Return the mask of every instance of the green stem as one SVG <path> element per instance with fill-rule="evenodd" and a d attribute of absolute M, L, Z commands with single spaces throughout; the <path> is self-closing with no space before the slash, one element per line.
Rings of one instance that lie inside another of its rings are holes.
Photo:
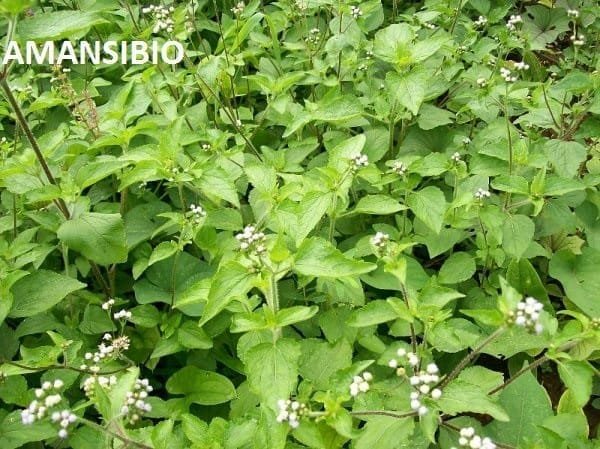
<path fill-rule="evenodd" d="M 87 426 L 95 429 L 102 433 L 106 434 L 121 441 L 125 443 L 125 447 L 132 446 L 141 449 L 153 449 L 153 448 L 145 444 L 138 442 L 127 437 L 126 436 L 116 432 L 114 432 L 94 422 L 84 418 L 78 418 L 78 421 Z"/>
<path fill-rule="evenodd" d="M 449 375 L 448 375 L 439 383 L 438 387 L 441 388 L 445 387 L 447 384 L 457 377 L 464 368 L 481 352 L 484 347 L 494 340 L 506 330 L 506 327 L 502 326 L 495 331 L 486 338 L 470 353 L 466 355 L 452 371 Z"/>
<path fill-rule="evenodd" d="M 397 418 L 399 419 L 417 416 L 417 412 L 397 413 L 389 411 L 381 410 L 366 410 L 364 411 L 350 411 L 349 414 L 353 416 L 369 416 L 373 415 L 378 416 L 387 416 Z"/>

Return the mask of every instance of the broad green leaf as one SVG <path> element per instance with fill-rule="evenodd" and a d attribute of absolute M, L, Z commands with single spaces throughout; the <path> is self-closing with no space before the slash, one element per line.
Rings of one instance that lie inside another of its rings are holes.
<path fill-rule="evenodd" d="M 528 217 L 524 215 L 507 215 L 503 225 L 502 232 L 503 230 L 502 244 L 503 248 L 508 255 L 517 259 L 521 257 L 527 249 L 533 239 L 535 228 L 533 221 Z"/>
<path fill-rule="evenodd" d="M 592 393 L 592 387 L 593 379 L 596 374 L 594 368 L 589 365 L 587 361 L 574 361 L 566 360 L 558 363 L 558 370 L 561 380 L 564 382 L 565 386 L 571 390 L 579 407 L 584 407 L 587 403 Z"/>
<path fill-rule="evenodd" d="M 577 171 L 580 165 L 586 158 L 587 153 L 586 149 L 582 144 L 572 141 L 550 140 L 544 146 L 544 150 L 550 163 L 554 168 L 555 172 L 560 176 L 566 178 L 571 178 L 577 174 Z"/>
<path fill-rule="evenodd" d="M 277 314 L 275 318 L 277 326 L 282 327 L 300 322 L 305 321 L 315 316 L 318 311 L 318 307 L 316 306 L 306 307 L 308 306 L 295 306 L 283 309 L 277 312 Z"/>
<path fill-rule="evenodd" d="M 413 115 L 417 115 L 426 95 L 426 87 L 428 78 L 425 72 L 419 71 L 415 71 L 400 75 L 390 71 L 386 76 L 386 82 L 389 89 L 394 93 L 394 97 L 396 101 L 410 111 Z"/>
<path fill-rule="evenodd" d="M 43 41 L 57 41 L 68 38 L 73 40 L 84 35 L 92 26 L 105 22 L 97 13 L 74 10 L 63 10 L 61 11 L 52 11 L 41 14 L 37 14 L 33 17 L 26 20 L 20 21 L 17 30 L 18 35 L 22 40 Z"/>
<path fill-rule="evenodd" d="M 235 261 L 231 261 L 220 267 L 215 275 L 209 292 L 207 301 L 200 323 L 201 326 L 214 317 L 226 307 L 232 301 L 237 297 L 245 295 L 250 290 L 254 276 L 249 272 L 248 268 Z"/>
<path fill-rule="evenodd" d="M 301 354 L 299 342 L 289 339 L 280 339 L 274 342 L 262 343 L 242 354 L 242 360 L 245 366 L 250 389 L 261 398 L 262 403 L 273 410 L 277 407 L 277 400 L 289 397 L 296 386 L 298 373 L 298 361 Z"/>
<path fill-rule="evenodd" d="M 330 243 L 321 238 L 314 237 L 305 240 L 299 248 L 296 254 L 294 265 L 294 271 L 305 276 L 330 277 L 352 276 L 369 272 L 375 269 L 376 265 L 352 259 L 344 255 Z"/>
<path fill-rule="evenodd" d="M 600 290 L 600 276 L 598 276 L 597 267 L 600 266 L 600 251 L 589 247 L 584 247 L 581 255 L 576 255 L 567 250 L 563 250 L 555 253 L 550 261 L 549 270 L 550 275 L 561 282 L 568 298 L 585 313 L 591 316 L 596 317 L 600 316 L 600 302 L 596 299 L 597 295 Z"/>
<path fill-rule="evenodd" d="M 57 231 L 57 236 L 70 248 L 81 253 L 85 257 L 101 265 L 107 265 L 126 262 L 128 254 L 127 245 L 123 220 L 119 214 L 85 213 L 78 217 L 64 222 Z"/>
<path fill-rule="evenodd" d="M 463 252 L 457 252 L 453 254 L 445 261 L 440 270 L 438 279 L 441 284 L 451 284 L 463 282 L 471 278 L 475 272 L 476 268 L 474 259 L 470 254 Z"/>
<path fill-rule="evenodd" d="M 467 412 L 483 414 L 487 414 L 499 421 L 507 421 L 509 417 L 501 405 L 494 399 L 488 396 L 488 391 L 502 383 L 503 379 L 501 374 L 478 366 L 465 369 L 459 376 L 448 384 L 443 391 L 443 394 L 438 403 L 443 412 L 452 415 Z"/>
<path fill-rule="evenodd" d="M 177 242 L 173 241 L 165 241 L 167 242 L 162 242 L 154 248 L 152 253 L 148 261 L 148 266 L 150 266 L 157 262 L 168 258 L 175 254 L 178 250 L 178 246 Z"/>
<path fill-rule="evenodd" d="M 397 319 L 398 315 L 392 306 L 386 300 L 374 300 L 359 309 L 353 312 L 350 318 L 347 322 L 348 325 L 352 327 L 365 327 L 390 321 Z"/>
<path fill-rule="evenodd" d="M 18 280 L 11 288 L 13 299 L 12 307 L 9 313 L 9 317 L 29 317 L 45 311 L 57 304 L 69 294 L 85 287 L 87 285 L 70 277 L 46 270 L 38 270 Z"/>
<path fill-rule="evenodd" d="M 446 211 L 446 201 L 443 193 L 438 187 L 428 186 L 421 190 L 411 193 L 408 198 L 408 205 L 415 215 L 429 228 L 439 235 L 442 228 L 444 216 Z"/>
<path fill-rule="evenodd" d="M 5 415 L 0 424 L 0 446 L 3 449 L 16 449 L 24 447 L 30 442 L 40 441 L 55 437 L 57 432 L 54 426 L 48 421 L 38 421 L 33 424 L 28 426 L 25 431 L 21 420 L 20 411 L 16 410 L 9 414 Z"/>
<path fill-rule="evenodd" d="M 360 214 L 383 215 L 393 214 L 402 210 L 408 209 L 407 207 L 401 204 L 396 200 L 389 196 L 385 195 L 366 195 L 360 199 L 350 214 Z"/>
<path fill-rule="evenodd" d="M 187 401 L 203 405 L 212 405 L 224 403 L 234 398 L 236 394 L 234 386 L 228 378 L 218 373 L 203 370 L 193 366 L 186 366 L 172 375 L 167 381 L 166 386 L 167 391 L 172 394 L 184 394 Z"/>
<path fill-rule="evenodd" d="M 527 372 L 501 391 L 498 401 L 508 414 L 509 420 L 505 422 L 494 421 L 486 427 L 490 431 L 489 435 L 495 441 L 515 447 L 520 447 L 528 443 L 532 444 L 538 441 L 540 437 L 540 432 L 538 428 L 547 418 L 553 415 L 551 403 L 546 391 L 536 380 L 531 372 Z"/>
<path fill-rule="evenodd" d="M 369 419 L 364 427 L 360 436 L 355 440 L 354 449 L 401 449 L 406 448 L 412 436 L 414 428 L 414 420 L 411 418 L 400 419 L 391 417 L 377 416 Z"/>
<path fill-rule="evenodd" d="M 299 362 L 299 372 L 303 379 L 313 382 L 315 388 L 324 390 L 332 388 L 332 378 L 337 371 L 351 367 L 352 361 L 352 347 L 344 340 L 340 340 L 336 343 L 332 344 L 316 339 L 306 339 L 300 341 L 301 355 Z"/>

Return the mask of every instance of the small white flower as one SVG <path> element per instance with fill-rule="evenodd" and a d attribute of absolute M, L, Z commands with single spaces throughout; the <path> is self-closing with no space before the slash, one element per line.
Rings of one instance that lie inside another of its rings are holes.
<path fill-rule="evenodd" d="M 231 8 L 231 12 L 235 15 L 237 16 L 242 14 L 244 10 L 246 5 L 245 4 L 243 1 L 239 1 L 235 6 Z"/>
<path fill-rule="evenodd" d="M 277 401 L 279 412 L 275 420 L 280 423 L 287 422 L 293 428 L 297 428 L 300 424 L 300 418 L 308 414 L 308 409 L 305 404 L 296 401 L 281 399 Z"/>
<path fill-rule="evenodd" d="M 442 396 L 442 392 L 441 390 L 436 388 L 431 391 L 431 395 L 432 399 L 437 400 Z"/>
<path fill-rule="evenodd" d="M 476 27 L 483 27 L 488 24 L 488 19 L 485 17 L 480 15 L 476 21 L 474 23 Z"/>
<path fill-rule="evenodd" d="M 531 67 L 523 61 L 519 61 L 514 63 L 514 68 L 519 71 L 526 70 L 527 70 Z"/>
<path fill-rule="evenodd" d="M 367 392 L 370 387 L 369 382 L 373 380 L 372 374 L 368 372 L 364 372 L 362 375 L 354 376 L 352 382 L 349 387 L 351 396 L 356 397 L 360 393 Z"/>
<path fill-rule="evenodd" d="M 487 86 L 487 79 L 483 77 L 479 77 L 481 78 L 477 78 L 476 83 L 480 88 L 482 88 Z"/>
<path fill-rule="evenodd" d="M 543 309 L 543 304 L 532 297 L 528 297 L 523 301 L 519 302 L 517 305 L 516 311 L 512 312 L 511 318 L 513 319 L 514 324 L 520 327 L 523 327 L 537 334 L 541 333 L 543 331 L 543 327 L 539 321 L 541 312 Z"/>
<path fill-rule="evenodd" d="M 381 249 L 385 247 L 387 244 L 389 240 L 389 235 L 385 233 L 381 232 L 377 232 L 370 240 L 371 244 L 376 247 Z"/>
<path fill-rule="evenodd" d="M 451 160 L 456 163 L 457 162 L 461 161 L 461 157 L 460 153 L 456 152 L 454 152 L 451 157 Z"/>
<path fill-rule="evenodd" d="M 362 11 L 361 10 L 358 6 L 351 6 L 351 14 L 354 19 L 357 19 L 363 15 Z"/>
<path fill-rule="evenodd" d="M 361 168 L 366 167 L 369 165 L 368 156 L 362 153 L 352 158 L 353 166 L 354 169 L 357 170 Z"/>
<path fill-rule="evenodd" d="M 507 28 L 511 31 L 517 30 L 516 29 L 516 25 L 522 23 L 522 17 L 519 15 L 511 15 L 506 25 Z"/>
<path fill-rule="evenodd" d="M 571 35 L 570 39 L 573 43 L 576 46 L 580 46 L 584 45 L 585 41 L 585 36 L 582 34 L 575 34 Z"/>
<path fill-rule="evenodd" d="M 491 197 L 491 193 L 487 190 L 480 188 L 474 193 L 474 197 L 479 200 L 481 201 L 483 200 Z"/>
<path fill-rule="evenodd" d="M 569 9 L 568 8 L 567 13 L 569 17 L 578 18 L 579 16 L 579 11 L 575 9 Z"/>
<path fill-rule="evenodd" d="M 458 442 L 460 446 L 468 447 L 472 449 L 496 449 L 496 445 L 488 438 L 482 438 L 478 435 L 476 435 L 474 428 L 470 427 L 462 428 L 459 433 L 460 436 Z"/>
<path fill-rule="evenodd" d="M 400 161 L 394 161 L 392 166 L 392 170 L 397 174 L 401 176 L 405 175 L 408 169 L 407 165 Z"/>
<path fill-rule="evenodd" d="M 517 81 L 517 77 L 514 75 L 512 73 L 509 69 L 502 67 L 504 68 L 500 68 L 500 74 L 503 79 L 507 82 L 513 82 Z"/>

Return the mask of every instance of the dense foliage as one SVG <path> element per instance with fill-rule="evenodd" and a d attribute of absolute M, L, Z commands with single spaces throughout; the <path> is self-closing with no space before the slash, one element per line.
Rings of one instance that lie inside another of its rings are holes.
<path fill-rule="evenodd" d="M 364 1 L 308 0 L 252 1 L 194 0 L 159 3 L 104 0 L 1 0 L 2 51 L 10 41 L 179 41 L 186 47 L 186 57 L 179 65 L 6 65 L 0 68 L 0 448 L 290 449 L 511 448 L 579 449 L 597 447 L 600 385 L 597 378 L 600 349 L 600 8 L 595 0 L 520 1 L 488 0 Z"/>

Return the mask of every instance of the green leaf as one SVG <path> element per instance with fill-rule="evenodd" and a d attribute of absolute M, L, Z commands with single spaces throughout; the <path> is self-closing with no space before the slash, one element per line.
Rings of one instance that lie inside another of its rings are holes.
<path fill-rule="evenodd" d="M 535 230 L 535 226 L 532 220 L 528 217 L 524 215 L 507 215 L 504 221 L 502 230 L 503 230 L 502 246 L 506 253 L 510 256 L 518 259 L 522 256 L 532 242 Z"/>
<path fill-rule="evenodd" d="M 167 242 L 162 242 L 154 248 L 150 257 L 148 261 L 148 266 L 150 266 L 157 262 L 168 258 L 175 254 L 178 250 L 178 246 L 177 242 L 173 241 L 165 241 Z"/>
<path fill-rule="evenodd" d="M 396 200 L 386 195 L 366 195 L 359 200 L 351 214 L 360 214 L 383 215 L 392 214 L 407 209 L 407 207 L 401 204 Z"/>
<path fill-rule="evenodd" d="M 589 247 L 584 247 L 581 255 L 576 255 L 567 250 L 563 250 L 555 253 L 550 261 L 549 268 L 549 272 L 552 277 L 560 281 L 564 288 L 567 296 L 572 302 L 584 312 L 592 317 L 596 317 L 600 316 L 600 302 L 596 299 L 597 295 L 600 290 L 600 277 L 596 268 L 600 265 L 600 251 Z"/>
<path fill-rule="evenodd" d="M 274 342 L 262 343 L 253 347 L 248 351 L 242 354 L 242 360 L 245 366 L 250 389 L 261 398 L 262 403 L 275 410 L 277 400 L 289 397 L 296 386 L 298 373 L 298 361 L 301 353 L 299 343 L 290 339 L 280 339 Z"/>
<path fill-rule="evenodd" d="M 560 377 L 564 383 L 572 392 L 579 407 L 583 408 L 587 403 L 592 393 L 592 387 L 593 379 L 595 376 L 595 370 L 585 361 L 573 361 L 567 360 L 558 363 L 558 370 Z"/>
<path fill-rule="evenodd" d="M 438 281 L 442 284 L 453 284 L 465 281 L 471 278 L 475 272 L 476 268 L 474 259 L 470 254 L 463 252 L 456 252 L 449 257 L 444 263 L 440 269 Z"/>
<path fill-rule="evenodd" d="M 580 165 L 586 158 L 587 152 L 585 147 L 581 144 L 573 141 L 549 140 L 544 146 L 544 150 L 550 163 L 554 168 L 555 172 L 560 176 L 566 178 L 571 178 L 576 175 Z"/>
<path fill-rule="evenodd" d="M 230 261 L 219 268 L 218 272 L 215 274 L 214 279 L 209 291 L 206 305 L 200 321 L 200 327 L 214 317 L 226 307 L 232 301 L 237 297 L 244 296 L 251 289 L 254 276 L 249 272 L 248 268 L 235 261 Z"/>
<path fill-rule="evenodd" d="M 521 447 L 527 443 L 532 444 L 539 440 L 540 434 L 538 427 L 543 423 L 545 419 L 553 415 L 551 403 L 546 391 L 536 380 L 531 372 L 527 372 L 503 389 L 499 396 L 499 402 L 506 411 L 510 420 L 506 422 L 493 421 L 486 427 L 490 431 L 489 435 L 494 441 L 516 447 Z"/>
<path fill-rule="evenodd" d="M 390 321 L 397 319 L 398 315 L 392 306 L 386 300 L 373 300 L 361 308 L 353 312 L 350 318 L 347 322 L 348 325 L 352 327 L 365 327 Z"/>
<path fill-rule="evenodd" d="M 312 237 L 304 241 L 297 251 L 294 264 L 294 271 L 305 276 L 330 277 L 352 276 L 369 272 L 375 269 L 376 265 L 352 259 L 346 256 L 328 242 L 322 238 Z"/>
<path fill-rule="evenodd" d="M 400 419 L 391 417 L 377 416 L 369 419 L 367 423 L 364 427 L 360 435 L 356 440 L 354 445 L 354 449 L 399 449 L 408 447 L 407 444 L 412 436 L 414 428 L 414 420 L 411 418 Z"/>
<path fill-rule="evenodd" d="M 228 402 L 236 396 L 235 387 L 228 378 L 220 374 L 200 369 L 194 366 L 186 366 L 172 375 L 168 380 L 166 384 L 167 391 L 172 394 L 183 394 L 189 402 L 205 405 L 213 405 Z"/>
<path fill-rule="evenodd" d="M 42 41 L 58 41 L 67 38 L 74 40 L 86 34 L 92 26 L 105 22 L 97 13 L 73 10 L 44 12 L 43 14 L 37 14 L 33 17 L 19 22 L 17 29 L 18 36 L 23 40 Z"/>
<path fill-rule="evenodd" d="M 22 424 L 20 413 L 18 410 L 6 415 L 0 424 L 0 446 L 3 449 L 16 449 L 24 447 L 30 442 L 42 441 L 56 436 L 56 428 L 48 421 L 38 421 L 33 424 L 26 427 Z"/>
<path fill-rule="evenodd" d="M 83 213 L 78 217 L 64 222 L 57 231 L 57 235 L 67 246 L 100 265 L 108 265 L 127 261 L 128 252 L 123 220 L 119 214 Z"/>
<path fill-rule="evenodd" d="M 300 341 L 301 355 L 299 363 L 299 372 L 303 379 L 313 382 L 315 388 L 324 390 L 332 388 L 332 380 L 335 373 L 339 371 L 350 367 L 352 363 L 352 348 L 350 344 L 343 339 L 334 344 L 330 344 L 318 339 L 307 339 Z"/>
<path fill-rule="evenodd" d="M 482 367 L 477 366 L 463 370 L 460 375 L 446 386 L 438 403 L 442 412 L 452 415 L 467 412 L 483 414 L 487 414 L 495 418 L 499 421 L 507 421 L 509 417 L 502 407 L 492 398 L 487 395 L 488 391 L 502 383 L 503 379 L 502 374 L 487 369 Z"/>
<path fill-rule="evenodd" d="M 444 216 L 446 211 L 446 201 L 443 193 L 438 187 L 429 186 L 424 189 L 411 193 L 408 198 L 408 205 L 415 215 L 429 228 L 439 235 L 442 228 Z"/>
<path fill-rule="evenodd" d="M 295 306 L 283 309 L 277 312 L 277 314 L 275 318 L 277 326 L 282 327 L 300 322 L 305 321 L 315 316 L 318 311 L 318 307 L 316 306 L 306 307 L 308 306 Z"/>
<path fill-rule="evenodd" d="M 13 303 L 8 316 L 17 318 L 32 316 L 45 311 L 57 304 L 69 294 L 83 288 L 87 285 L 74 279 L 51 271 L 43 270 L 38 270 L 18 280 L 12 287 Z"/>
<path fill-rule="evenodd" d="M 425 72 L 419 71 L 401 75 L 390 71 L 386 76 L 386 82 L 390 91 L 395 93 L 395 100 L 401 105 L 410 111 L 413 115 L 417 115 L 422 104 L 425 98 L 426 92 L 427 76 Z"/>

